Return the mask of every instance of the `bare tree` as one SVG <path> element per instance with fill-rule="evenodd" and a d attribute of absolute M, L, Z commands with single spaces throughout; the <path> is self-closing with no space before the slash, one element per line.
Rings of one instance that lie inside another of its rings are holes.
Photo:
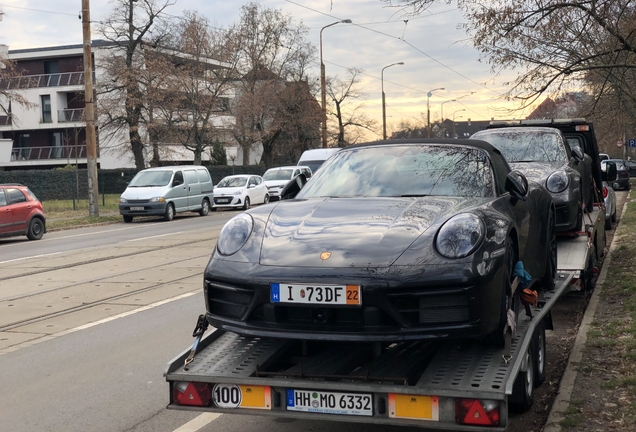
<path fill-rule="evenodd" d="M 237 58 L 232 42 L 223 31 L 213 29 L 207 19 L 193 12 L 186 12 L 183 20 L 178 22 L 173 31 L 174 40 L 170 42 L 171 48 L 158 48 L 152 57 L 152 69 L 157 77 L 148 93 L 154 116 L 153 128 L 161 132 L 167 132 L 167 137 L 194 153 L 194 164 L 200 164 L 203 155 L 218 139 L 223 126 L 222 117 L 227 116 Z"/>
<path fill-rule="evenodd" d="M 145 88 L 146 84 L 141 79 L 148 76 L 140 72 L 145 69 L 144 46 L 148 45 L 155 47 L 161 44 L 168 34 L 163 12 L 167 7 L 175 4 L 177 0 L 113 0 L 113 12 L 99 27 L 99 32 L 103 38 L 111 43 L 111 47 L 100 64 L 105 73 L 96 86 L 97 97 L 97 109 L 101 119 L 102 139 L 112 138 L 122 132 L 127 133 L 137 170 L 145 168 L 144 142 L 142 129 L 148 118 L 148 107 Z M 128 151 L 127 147 L 121 151 Z"/>
<path fill-rule="evenodd" d="M 353 68 L 347 70 L 347 77 L 341 81 L 337 76 L 327 80 L 326 86 L 326 90 L 328 98 L 332 104 L 328 113 L 336 123 L 335 127 L 331 127 L 332 140 L 338 148 L 357 143 L 365 137 L 367 132 L 371 132 L 377 135 L 377 121 L 368 118 L 362 111 L 363 104 L 358 104 L 353 106 L 347 105 L 351 102 L 366 97 L 363 93 L 358 90 L 357 85 L 360 82 L 359 77 L 364 70 Z"/>
<path fill-rule="evenodd" d="M 24 77 L 24 72 L 19 70 L 15 62 L 9 59 L 6 54 L 0 53 L 0 116 L 6 116 L 8 121 L 13 121 L 12 116 L 12 104 L 18 104 L 30 109 L 36 105 L 31 103 L 20 93 L 20 88 L 28 88 L 28 78 Z"/>
<path fill-rule="evenodd" d="M 285 115 L 298 116 L 299 114 L 288 109 L 293 103 L 293 92 L 289 90 L 290 83 L 299 83 L 307 80 L 308 71 L 315 49 L 307 40 L 307 27 L 302 24 L 295 24 L 291 16 L 276 9 L 264 8 L 257 3 L 250 3 L 242 7 L 239 23 L 230 30 L 230 38 L 236 42 L 236 47 L 239 54 L 238 65 L 239 76 L 236 99 L 231 107 L 235 120 L 233 137 L 243 150 L 243 164 L 248 164 L 251 151 L 260 143 L 263 147 L 263 158 L 266 164 L 272 160 L 275 148 L 280 141 L 283 125 L 289 121 L 281 117 Z"/>

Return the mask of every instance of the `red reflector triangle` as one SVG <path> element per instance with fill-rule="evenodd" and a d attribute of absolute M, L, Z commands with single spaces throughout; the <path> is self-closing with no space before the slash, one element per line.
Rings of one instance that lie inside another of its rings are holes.
<path fill-rule="evenodd" d="M 181 405 L 185 405 L 202 406 L 204 405 L 202 400 L 193 383 L 189 383 L 185 391 L 178 396 L 179 402 Z"/>
<path fill-rule="evenodd" d="M 475 400 L 464 419 L 464 424 L 486 425 L 490 425 L 491 421 L 485 412 L 480 402 Z"/>

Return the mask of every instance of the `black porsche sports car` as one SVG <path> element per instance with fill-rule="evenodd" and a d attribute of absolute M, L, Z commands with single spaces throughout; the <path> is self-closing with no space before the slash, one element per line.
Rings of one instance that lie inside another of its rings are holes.
<path fill-rule="evenodd" d="M 513 169 L 521 172 L 530 180 L 544 185 L 551 194 L 555 203 L 557 224 L 557 232 L 581 231 L 583 219 L 583 204 L 588 212 L 592 212 L 594 200 L 594 188 L 592 180 L 592 159 L 576 146 L 570 147 L 564 134 L 556 128 L 523 126 L 489 129 L 477 132 L 470 138 L 487 141 L 500 150 Z"/>
<path fill-rule="evenodd" d="M 535 183 L 528 183 L 523 175 L 511 170 L 499 151 L 486 142 L 474 140 L 400 140 L 363 144 L 344 148 L 329 159 L 294 198 L 241 212 L 224 226 L 205 272 L 204 287 L 208 321 L 214 326 L 240 334 L 309 340 L 390 341 L 435 338 L 487 337 L 494 342 L 501 339 L 512 269 L 521 260 L 535 282 L 552 286 L 556 273 L 556 243 L 554 207 L 549 192 Z"/>

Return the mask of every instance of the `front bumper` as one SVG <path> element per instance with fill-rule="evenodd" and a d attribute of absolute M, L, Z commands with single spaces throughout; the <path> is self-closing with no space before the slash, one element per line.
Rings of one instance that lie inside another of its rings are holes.
<path fill-rule="evenodd" d="M 238 195 L 226 196 L 220 195 L 218 196 L 214 196 L 213 203 L 213 207 L 218 208 L 231 208 L 242 207 L 244 204 L 242 196 Z"/>
<path fill-rule="evenodd" d="M 268 188 L 268 192 L 270 199 L 270 201 L 275 201 L 280 200 L 280 193 L 282 190 L 282 188 L 274 187 L 270 188 Z"/>
<path fill-rule="evenodd" d="M 580 228 L 577 225 L 579 221 L 578 217 L 581 210 L 581 205 L 580 198 L 566 192 L 563 192 L 559 194 L 552 194 L 553 200 L 555 204 L 556 218 L 556 228 L 557 232 L 566 232 L 575 230 Z"/>
<path fill-rule="evenodd" d="M 142 216 L 161 215 L 165 214 L 167 202 L 128 202 L 126 203 L 119 203 L 119 209 L 120 215 L 127 216 Z"/>
<path fill-rule="evenodd" d="M 376 269 L 271 267 L 248 263 L 229 262 L 213 258 L 208 266 L 204 282 L 204 291 L 208 321 L 215 327 L 245 335 L 294 339 L 354 341 L 369 342 L 448 338 L 478 338 L 493 332 L 498 326 L 505 276 L 502 266 L 495 266 L 493 272 L 482 278 L 468 265 L 456 266 L 435 265 L 425 269 L 409 267 Z M 288 283 L 331 284 L 335 282 L 362 286 L 362 304 L 358 306 L 301 305 L 270 302 L 270 282 Z M 403 272 L 405 277 L 395 278 L 398 272 Z M 426 280 L 422 280 L 422 272 L 426 274 Z"/>

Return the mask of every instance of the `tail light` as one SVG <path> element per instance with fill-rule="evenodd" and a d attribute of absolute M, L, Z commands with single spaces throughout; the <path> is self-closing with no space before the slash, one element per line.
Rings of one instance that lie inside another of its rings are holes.
<path fill-rule="evenodd" d="M 455 415 L 456 423 L 464 425 L 498 426 L 500 425 L 500 404 L 498 401 L 490 400 L 464 399 L 456 399 L 455 404 Z"/>
<path fill-rule="evenodd" d="M 603 187 L 603 197 L 606 198 L 607 198 L 608 194 L 608 190 L 607 187 Z"/>
<path fill-rule="evenodd" d="M 173 382 L 173 403 L 178 405 L 197 406 L 205 407 L 210 405 L 211 397 L 211 389 L 210 384 L 206 383 L 180 382 Z"/>

